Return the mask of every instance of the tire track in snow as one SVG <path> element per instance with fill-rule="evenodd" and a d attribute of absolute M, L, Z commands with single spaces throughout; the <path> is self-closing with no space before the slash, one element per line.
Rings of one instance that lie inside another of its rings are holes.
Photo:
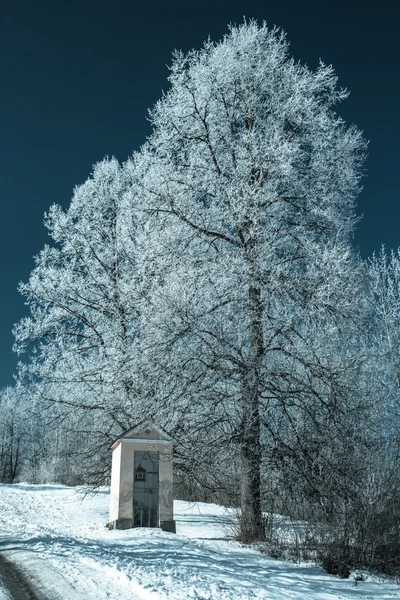
<path fill-rule="evenodd" d="M 51 554 L 39 556 L 31 549 L 25 548 L 23 540 L 18 541 L 14 539 L 12 545 L 8 539 L 8 549 L 0 555 L 0 582 L 8 593 L 7 600 L 109 600 L 117 598 L 121 600 L 142 600 L 153 596 L 138 584 L 133 592 L 133 585 L 123 573 L 118 579 L 126 577 L 130 589 L 116 581 L 114 571 L 110 572 L 112 576 L 109 581 L 103 580 L 99 589 L 98 573 L 111 568 L 97 563 L 88 559 L 82 561 L 83 557 L 61 556 L 56 557 Z M 13 580 L 9 579 L 12 572 Z M 0 593 L 0 600 L 4 600 Z"/>
<path fill-rule="evenodd" d="M 53 566 L 47 558 L 37 556 L 29 550 L 24 548 L 24 542 L 13 539 L 12 544 L 14 546 L 11 550 L 11 540 L 8 540 L 9 549 L 0 553 L 0 580 L 11 596 L 11 600 L 94 600 L 93 596 L 75 588 L 65 577 L 62 568 Z"/>
<path fill-rule="evenodd" d="M 0 579 L 3 585 L 6 589 L 12 600 L 50 600 L 38 590 L 34 589 L 23 572 L 14 564 L 0 554 Z"/>

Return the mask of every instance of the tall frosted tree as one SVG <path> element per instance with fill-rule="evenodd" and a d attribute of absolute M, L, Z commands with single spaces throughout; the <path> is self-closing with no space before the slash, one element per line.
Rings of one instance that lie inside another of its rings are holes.
<path fill-rule="evenodd" d="M 370 370 L 373 375 L 372 380 L 368 382 L 369 388 L 374 390 L 374 395 L 379 406 L 380 439 L 382 443 L 384 439 L 392 448 L 392 452 L 398 447 L 399 433 L 398 429 L 400 404 L 400 354 L 399 350 L 400 340 L 400 249 L 387 253 L 383 247 L 378 254 L 373 256 L 368 262 L 369 286 L 370 295 L 368 296 L 370 315 L 370 337 L 368 351 Z"/>
<path fill-rule="evenodd" d="M 8 387 L 0 391 L 0 481 L 8 483 L 13 483 L 19 474 L 21 463 L 26 458 L 23 455 L 23 447 L 24 437 L 27 438 L 26 405 L 23 395 L 14 388 Z"/>
<path fill-rule="evenodd" d="M 20 290 L 30 308 L 30 315 L 19 322 L 14 329 L 16 351 L 21 352 L 31 348 L 30 361 L 20 365 L 20 378 L 26 385 L 30 384 L 43 405 L 53 408 L 59 417 L 65 415 L 71 423 L 76 414 L 75 426 L 99 442 L 98 451 L 115 434 L 131 424 L 139 391 L 137 353 L 139 333 L 138 283 L 136 261 L 136 227 L 131 202 L 126 206 L 126 194 L 132 184 L 129 163 L 122 167 L 115 159 L 106 159 L 95 165 L 93 172 L 86 182 L 76 188 L 70 205 L 66 211 L 57 205 L 52 206 L 44 219 L 54 246 L 46 246 L 36 258 L 36 264 L 27 283 L 20 285 Z"/>
<path fill-rule="evenodd" d="M 384 358 L 389 375 L 390 389 L 386 393 L 393 397 L 394 401 L 399 405 L 400 379 L 400 355 L 399 351 L 400 333 L 399 325 L 400 321 L 400 249 L 393 251 L 388 255 L 383 247 L 379 254 L 373 256 L 369 263 L 369 272 L 373 295 L 372 303 L 377 331 L 376 339 L 380 347 L 380 353 Z"/>
<path fill-rule="evenodd" d="M 240 450 L 241 474 L 242 536 L 253 539 L 263 537 L 260 472 L 262 412 L 270 400 L 296 397 L 296 386 L 315 388 L 328 368 L 313 350 L 311 331 L 337 329 L 341 319 L 350 316 L 352 308 L 351 285 L 353 270 L 350 242 L 355 221 L 354 206 L 359 187 L 365 143 L 356 127 L 347 127 L 334 108 L 348 93 L 339 87 L 332 67 L 322 64 L 314 71 L 290 58 L 284 33 L 252 22 L 231 29 L 220 43 L 207 42 L 201 50 L 175 54 L 169 79 L 171 87 L 150 113 L 154 131 L 137 159 L 143 205 L 147 212 L 149 239 L 146 250 L 153 283 L 147 336 L 154 335 L 159 353 L 160 379 L 159 397 L 165 397 L 170 416 L 182 406 L 181 419 L 189 419 L 195 432 L 208 423 L 214 431 L 225 430 Z"/>

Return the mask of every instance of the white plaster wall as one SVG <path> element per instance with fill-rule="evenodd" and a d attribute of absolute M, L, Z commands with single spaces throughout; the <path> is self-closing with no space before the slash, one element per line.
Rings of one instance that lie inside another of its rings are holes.
<path fill-rule="evenodd" d="M 121 443 L 113 450 L 112 457 L 112 469 L 111 474 L 110 497 L 110 502 L 109 521 L 110 523 L 118 519 L 119 507 L 120 474 L 121 456 Z"/>
<path fill-rule="evenodd" d="M 159 492 L 160 495 L 159 500 L 159 515 L 160 521 L 173 521 L 173 475 L 172 444 L 166 447 L 164 446 L 162 454 L 160 451 L 160 468 L 159 479 L 160 483 Z"/>
<path fill-rule="evenodd" d="M 122 449 L 121 454 L 121 470 L 119 492 L 120 495 L 119 500 L 119 513 L 118 518 L 128 519 L 132 519 L 133 514 L 133 489 L 134 467 L 134 448 L 132 443 L 125 443 L 122 439 L 121 446 Z"/>
<path fill-rule="evenodd" d="M 173 520 L 173 463 L 172 459 L 173 451 L 172 443 L 155 442 L 124 441 L 123 438 L 113 450 L 112 461 L 111 486 L 110 495 L 110 523 L 119 519 L 132 519 L 133 513 L 134 459 L 134 451 L 154 451 L 159 453 L 159 515 L 160 521 L 168 521 Z"/>

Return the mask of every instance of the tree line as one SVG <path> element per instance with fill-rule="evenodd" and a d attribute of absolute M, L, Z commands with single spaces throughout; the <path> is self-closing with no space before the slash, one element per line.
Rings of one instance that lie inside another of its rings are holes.
<path fill-rule="evenodd" d="M 15 350 L 28 356 L 19 366 L 16 387 L 2 391 L 0 415 L 3 438 L 0 467 L 3 481 L 28 480 L 102 485 L 109 473 L 108 444 L 123 431 L 145 418 L 165 428 L 175 440 L 177 494 L 186 499 L 213 501 L 239 507 L 239 538 L 245 541 L 273 539 L 273 515 L 282 514 L 310 523 L 314 546 L 323 544 L 328 559 L 395 572 L 399 568 L 400 488 L 398 419 L 400 378 L 400 253 L 382 253 L 362 262 L 353 245 L 356 209 L 367 145 L 359 129 L 345 124 L 336 109 L 349 93 L 339 87 L 333 68 L 322 63 L 314 71 L 291 58 L 283 32 L 247 21 L 234 28 L 219 43 L 206 42 L 201 50 L 174 54 L 168 90 L 150 112 L 152 133 L 141 149 L 121 165 L 114 157 L 97 163 L 87 181 L 75 189 L 69 208 L 52 205 L 44 219 L 53 243 L 40 251 L 28 282 L 19 286 L 31 313 L 14 326 Z"/>

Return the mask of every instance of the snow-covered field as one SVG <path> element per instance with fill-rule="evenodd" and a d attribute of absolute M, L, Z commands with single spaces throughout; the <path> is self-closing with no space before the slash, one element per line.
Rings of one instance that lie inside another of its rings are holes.
<path fill-rule="evenodd" d="M 400 599 L 400 587 L 392 583 L 368 580 L 357 585 L 351 580 L 343 580 L 325 574 L 320 568 L 310 565 L 297 565 L 268 558 L 229 539 L 229 525 L 234 515 L 219 506 L 201 503 L 191 504 L 180 501 L 175 502 L 175 516 L 177 523 L 177 535 L 165 533 L 154 529 L 140 529 L 121 531 L 110 531 L 105 528 L 108 518 L 108 491 L 102 491 L 94 496 L 84 496 L 80 490 L 54 485 L 36 486 L 19 484 L 15 485 L 0 485 L 0 552 L 21 565 L 33 586 L 55 600 L 160 600 L 167 599 L 176 600 L 197 599 L 236 600 L 258 599 L 273 600 L 379 600 Z"/>

